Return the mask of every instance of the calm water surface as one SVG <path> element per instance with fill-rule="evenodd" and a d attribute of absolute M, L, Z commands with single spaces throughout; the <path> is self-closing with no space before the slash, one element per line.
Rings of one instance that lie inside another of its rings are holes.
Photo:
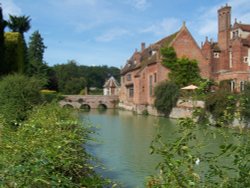
<path fill-rule="evenodd" d="M 146 177 L 157 173 L 155 167 L 160 160 L 159 156 L 154 155 L 150 155 L 150 145 L 155 135 L 159 132 L 165 136 L 163 137 L 170 138 L 175 137 L 174 132 L 176 129 L 176 121 L 165 118 L 150 116 L 135 115 L 131 112 L 127 111 L 109 110 L 102 112 L 92 110 L 89 112 L 82 113 L 81 116 L 85 121 L 89 121 L 96 127 L 96 133 L 94 136 L 99 142 L 91 145 L 89 151 L 103 163 L 107 170 L 100 170 L 103 175 L 121 183 L 123 187 L 145 187 Z M 211 141 L 210 146 L 213 150 L 214 145 L 221 141 L 219 137 L 216 141 Z"/>

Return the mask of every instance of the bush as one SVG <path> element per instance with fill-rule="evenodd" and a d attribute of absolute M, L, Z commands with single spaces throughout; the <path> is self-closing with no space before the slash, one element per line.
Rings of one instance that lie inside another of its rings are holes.
<path fill-rule="evenodd" d="M 56 105 L 45 105 L 47 106 L 38 107 L 34 109 L 32 114 L 25 123 L 18 127 L 17 131 L 12 131 L 6 128 L 2 129 L 2 139 L 0 153 L 0 187 L 103 187 L 107 182 L 94 173 L 92 165 L 89 164 L 91 157 L 85 150 L 83 146 L 89 139 L 89 130 L 79 122 L 72 115 L 71 111 L 61 108 Z"/>
<path fill-rule="evenodd" d="M 157 175 L 151 177 L 147 183 L 148 187 L 173 187 L 177 188 L 188 187 L 219 187 L 228 188 L 237 187 L 242 188 L 250 186 L 250 135 L 248 130 L 244 131 L 243 133 L 235 131 L 231 136 L 225 136 L 225 129 L 215 129 L 208 131 L 207 126 L 198 125 L 192 118 L 187 118 L 179 121 L 177 128 L 179 130 L 175 133 L 176 137 L 175 139 L 168 138 L 164 135 L 157 135 L 151 145 L 151 152 L 155 154 L 160 155 L 162 160 L 158 163 L 157 167 L 161 172 Z M 223 139 L 224 143 L 218 146 L 214 146 L 211 149 L 211 145 L 215 142 L 216 137 Z"/>
<path fill-rule="evenodd" d="M 154 104 L 157 110 L 167 116 L 169 115 L 173 107 L 175 106 L 179 96 L 179 90 L 178 86 L 174 83 L 170 82 L 167 81 L 160 84 L 155 88 L 155 100 Z"/>
<path fill-rule="evenodd" d="M 234 114 L 236 109 L 236 102 L 237 104 L 236 96 L 232 93 L 228 91 L 224 90 L 218 90 L 217 92 L 209 94 L 207 98 L 206 97 L 205 106 L 206 110 L 211 113 L 211 114 L 215 121 L 216 120 L 218 125 L 221 124 L 228 124 L 232 122 L 234 118 Z"/>
<path fill-rule="evenodd" d="M 14 75 L 10 75 L 3 78 L 0 82 L 0 113 L 6 120 L 7 121 L 13 123 L 17 123 L 26 119 L 28 112 L 32 109 L 34 105 L 40 104 L 42 101 L 40 90 L 42 85 L 41 81 L 34 78 L 30 78 L 23 75 L 15 74 Z"/>

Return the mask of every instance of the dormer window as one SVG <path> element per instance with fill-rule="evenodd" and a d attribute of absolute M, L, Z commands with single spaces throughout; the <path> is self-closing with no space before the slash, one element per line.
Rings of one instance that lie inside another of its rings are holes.
<path fill-rule="evenodd" d="M 219 58 L 220 57 L 220 53 L 216 52 L 214 52 L 213 56 L 214 54 L 214 58 Z"/>
<path fill-rule="evenodd" d="M 129 74 L 126 76 L 127 80 L 127 81 L 131 81 L 131 74 Z"/>

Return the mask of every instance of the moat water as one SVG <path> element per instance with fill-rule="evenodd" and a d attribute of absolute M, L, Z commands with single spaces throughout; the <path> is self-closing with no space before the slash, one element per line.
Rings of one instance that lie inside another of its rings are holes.
<path fill-rule="evenodd" d="M 127 111 L 109 110 L 101 112 L 92 109 L 90 112 L 85 112 L 81 114 L 81 118 L 95 126 L 95 130 L 96 132 L 93 137 L 98 141 L 89 147 L 90 152 L 99 159 L 106 168 L 105 170 L 100 170 L 100 173 L 109 178 L 120 183 L 124 187 L 145 187 L 146 178 L 157 173 L 156 166 L 160 160 L 160 156 L 152 155 L 150 153 L 150 144 L 153 139 L 159 132 L 166 138 L 173 138 L 177 135 L 173 134 L 177 129 L 176 121 L 160 117 L 136 115 L 131 112 Z M 214 145 L 217 145 L 223 142 L 223 139 L 219 137 L 215 140 L 206 141 L 210 144 L 211 151 L 215 148 Z"/>

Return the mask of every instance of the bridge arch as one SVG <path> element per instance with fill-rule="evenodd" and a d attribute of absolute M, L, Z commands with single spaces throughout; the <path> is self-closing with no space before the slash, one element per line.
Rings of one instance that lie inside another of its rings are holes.
<path fill-rule="evenodd" d="M 70 104 L 67 104 L 63 105 L 63 108 L 74 108 L 74 106 Z"/>
<path fill-rule="evenodd" d="M 82 104 L 80 107 L 80 109 L 85 110 L 90 110 L 91 108 L 92 107 L 88 104 Z"/>
<path fill-rule="evenodd" d="M 98 109 L 105 110 L 109 107 L 105 104 L 103 102 L 102 104 L 101 102 L 98 106 Z"/>

